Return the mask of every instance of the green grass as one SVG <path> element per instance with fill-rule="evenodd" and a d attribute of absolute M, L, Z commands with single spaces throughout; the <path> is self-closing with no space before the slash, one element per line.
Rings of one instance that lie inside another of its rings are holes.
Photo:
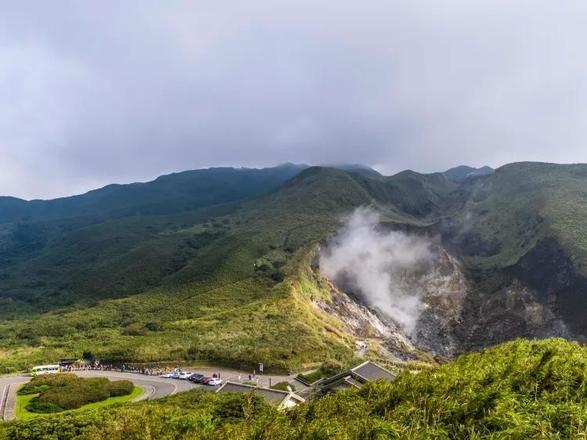
<path fill-rule="evenodd" d="M 539 341 L 518 340 L 463 356 L 442 366 L 424 370 L 417 374 L 406 372 L 401 374 L 392 383 L 378 382 L 369 384 L 360 390 L 343 391 L 308 401 L 291 411 L 282 412 L 264 403 L 256 396 L 211 393 L 203 390 L 195 390 L 158 400 L 48 417 L 42 417 L 0 425 L 0 438 L 35 440 L 54 436 L 64 440 L 83 437 L 93 439 L 148 439 L 171 438 L 178 440 L 230 438 L 236 440 L 268 439 L 297 440 L 324 439 L 449 439 L 458 440 L 481 439 L 580 439 L 587 435 L 587 348 L 558 339 Z"/>
<path fill-rule="evenodd" d="M 27 406 L 34 397 L 38 396 L 38 394 L 22 395 L 17 395 L 16 410 L 16 420 L 24 420 L 38 417 L 49 416 L 57 414 L 72 413 L 88 410 L 107 407 L 112 405 L 130 402 L 142 395 L 144 389 L 136 385 L 130 395 L 111 397 L 105 400 L 88 404 L 77 409 L 62 411 L 58 413 L 51 413 L 53 414 L 31 412 L 27 410 Z"/>

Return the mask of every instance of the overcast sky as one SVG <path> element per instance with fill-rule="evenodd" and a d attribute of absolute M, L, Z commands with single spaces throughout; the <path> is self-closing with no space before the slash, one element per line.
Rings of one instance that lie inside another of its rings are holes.
<path fill-rule="evenodd" d="M 514 161 L 587 162 L 587 2 L 583 0 L 385 0 L 377 1 L 317 0 L 67 1 L 1 1 L 0 6 L 0 194 L 29 198 L 67 195 L 110 183 L 150 179 L 166 172 L 220 165 L 265 166 L 288 161 L 313 164 L 350 162 L 373 166 L 387 175 L 406 168 L 427 172 L 462 164 L 495 166 Z"/>

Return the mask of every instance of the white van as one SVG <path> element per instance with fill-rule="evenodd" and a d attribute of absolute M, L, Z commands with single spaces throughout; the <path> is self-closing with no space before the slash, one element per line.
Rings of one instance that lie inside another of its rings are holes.
<path fill-rule="evenodd" d="M 58 365 L 44 365 L 40 366 L 36 366 L 31 369 L 31 376 L 35 376 L 47 374 L 55 374 L 60 372 L 60 366 Z"/>

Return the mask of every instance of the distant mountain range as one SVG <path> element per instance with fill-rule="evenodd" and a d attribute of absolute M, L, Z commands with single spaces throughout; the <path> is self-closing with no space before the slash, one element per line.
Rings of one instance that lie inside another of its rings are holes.
<path fill-rule="evenodd" d="M 5 354 L 0 361 L 0 370 L 9 371 L 33 363 L 88 351 L 110 361 L 208 360 L 236 365 L 254 365 L 264 361 L 268 368 L 295 368 L 326 360 L 341 362 L 354 358 L 356 339 L 374 339 L 382 348 L 377 355 L 424 359 L 429 354 L 447 356 L 520 336 L 584 338 L 587 334 L 583 312 L 587 307 L 587 165 L 561 165 L 525 162 L 507 165 L 496 169 L 461 167 L 428 175 L 406 170 L 389 178 L 363 166 L 312 167 L 290 164 L 264 169 L 215 168 L 171 174 L 147 183 L 112 185 L 77 196 L 45 201 L 26 201 L 8 197 L 0 198 L 0 345 Z M 370 206 L 382 213 L 382 227 L 433 239 L 439 255 L 435 271 L 419 281 L 428 305 L 408 343 L 390 322 L 387 331 L 373 327 L 378 312 L 365 309 L 356 295 L 324 279 L 316 262 L 316 252 L 340 227 L 342 217 L 360 206 Z M 363 327 L 353 327 L 349 322 L 365 322 Z"/>
<path fill-rule="evenodd" d="M 484 166 L 479 168 L 475 168 L 467 166 L 462 165 L 457 167 L 452 168 L 444 172 L 445 175 L 451 179 L 458 181 L 473 177 L 482 176 L 494 173 L 494 169 L 488 166 Z"/>

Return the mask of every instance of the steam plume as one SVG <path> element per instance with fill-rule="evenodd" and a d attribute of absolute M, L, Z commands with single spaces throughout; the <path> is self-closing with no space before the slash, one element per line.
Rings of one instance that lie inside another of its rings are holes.
<path fill-rule="evenodd" d="M 340 286 L 351 290 L 363 299 L 367 305 L 379 310 L 400 325 L 407 334 L 411 334 L 424 307 L 421 290 L 414 281 L 418 278 L 418 274 L 429 269 L 433 263 L 434 257 L 428 240 L 417 236 L 395 231 L 386 231 L 379 228 L 379 215 L 370 208 L 358 208 L 346 220 L 344 226 L 320 254 L 320 265 L 322 273 Z"/>

